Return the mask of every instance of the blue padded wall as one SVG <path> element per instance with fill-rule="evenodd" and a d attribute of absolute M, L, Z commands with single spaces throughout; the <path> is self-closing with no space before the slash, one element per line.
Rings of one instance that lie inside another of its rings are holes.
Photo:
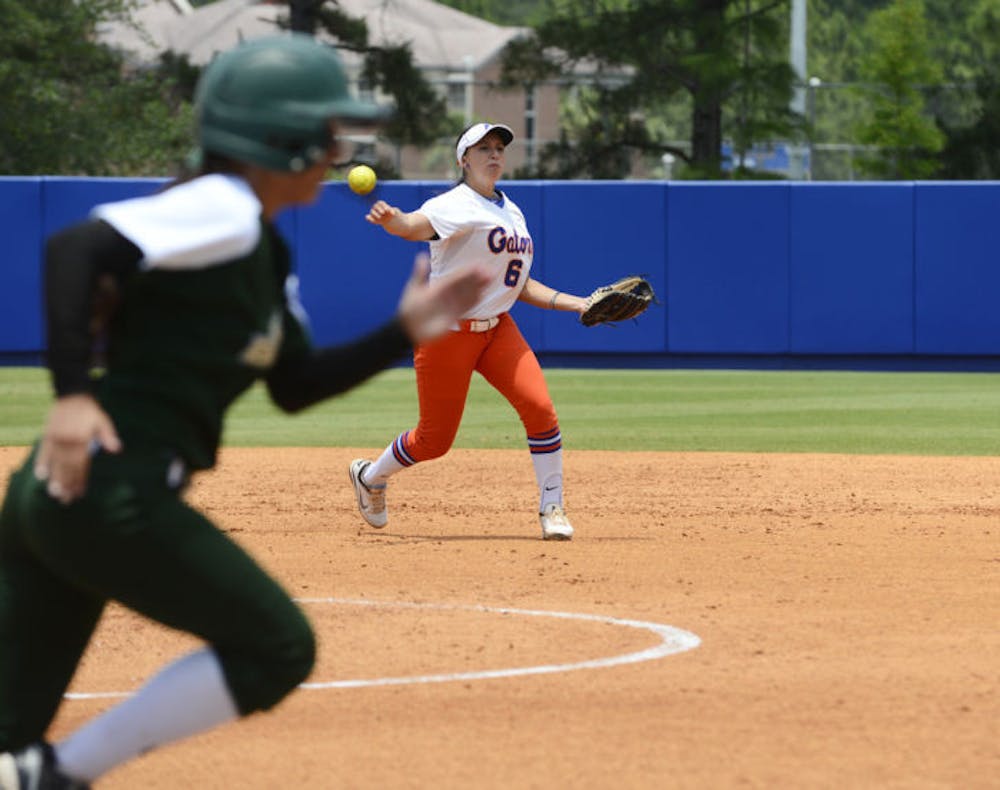
<path fill-rule="evenodd" d="M 155 179 L 69 178 L 51 177 L 44 180 L 42 231 L 46 236 L 71 224 L 86 219 L 91 209 L 97 205 L 154 193 L 165 181 Z"/>
<path fill-rule="evenodd" d="M 617 276 L 635 271 L 649 275 L 662 302 L 636 321 L 616 328 L 583 329 L 573 315 L 517 305 L 512 312 L 535 350 L 582 360 L 590 353 L 665 359 L 785 357 L 963 358 L 1000 356 L 1000 311 L 995 307 L 1000 286 L 1000 183 L 864 183 L 844 184 L 512 181 L 501 185 L 524 211 L 535 246 L 534 277 L 556 289 L 582 294 Z M 369 206 L 381 197 L 409 212 L 452 185 L 446 182 L 381 182 L 371 196 L 357 197 L 341 181 L 325 184 L 318 204 L 285 212 L 276 223 L 292 247 L 317 343 L 343 342 L 368 331 L 392 316 L 416 254 L 426 246 L 392 237 L 363 220 Z M 155 192 L 164 179 L 0 178 L 0 223 L 8 249 L 0 275 L 0 353 L 29 354 L 42 350 L 41 258 L 46 236 L 87 216 L 93 205 Z"/>
<path fill-rule="evenodd" d="M 683 353 L 735 353 L 780 354 L 789 352 L 789 188 L 786 184 L 714 183 L 677 183 L 670 186 L 667 207 L 667 278 L 669 351 Z"/>
<path fill-rule="evenodd" d="M 42 180 L 38 178 L 0 178 L 0 221 L 4 226 L 3 234 L 5 250 L 0 268 L 0 350 L 7 352 L 38 351 L 43 345 L 41 318 L 41 262 L 44 243 L 41 228 L 42 196 Z"/>
<path fill-rule="evenodd" d="M 924 354 L 1000 354 L 1000 310 L 997 305 L 1000 292 L 1000 185 L 976 183 L 928 183 L 915 185 L 916 275 L 915 293 L 916 315 L 916 352 Z"/>
<path fill-rule="evenodd" d="M 812 185 L 791 185 L 790 226 L 790 306 L 791 352 L 808 354 L 909 353 L 914 352 L 913 269 L 913 192 L 911 184 L 816 184 Z"/>
<path fill-rule="evenodd" d="M 584 296 L 597 287 L 625 275 L 638 273 L 647 275 L 656 292 L 662 296 L 668 308 L 674 303 L 667 279 L 667 186 L 662 182 L 551 182 L 544 186 L 544 219 L 540 225 L 544 246 L 544 270 L 539 279 L 551 287 Z M 663 352 L 667 350 L 667 323 L 670 310 L 655 304 L 639 321 L 610 326 L 584 328 L 572 313 L 545 311 L 542 318 L 545 350 L 560 352 Z"/>
<path fill-rule="evenodd" d="M 343 182 L 326 185 L 317 203 L 296 210 L 297 234 L 294 244 L 304 306 L 310 318 L 313 337 L 317 343 L 344 342 L 372 330 L 392 316 L 420 245 L 394 237 L 363 219 L 369 208 L 378 198 L 405 209 L 419 203 L 421 189 L 419 185 L 399 183 L 380 184 L 369 196 L 356 196 Z"/>

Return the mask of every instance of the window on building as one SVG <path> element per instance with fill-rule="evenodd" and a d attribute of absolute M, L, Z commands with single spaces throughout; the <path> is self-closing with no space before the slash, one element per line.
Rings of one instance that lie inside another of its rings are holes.
<path fill-rule="evenodd" d="M 447 91 L 446 96 L 447 106 L 450 111 L 460 112 L 464 112 L 466 101 L 466 84 L 463 82 L 449 82 L 447 85 Z"/>
<path fill-rule="evenodd" d="M 535 144 L 536 130 L 536 113 L 535 90 L 534 86 L 529 84 L 525 86 L 525 108 L 524 115 L 525 137 L 525 162 L 532 167 L 535 163 L 536 148 Z"/>

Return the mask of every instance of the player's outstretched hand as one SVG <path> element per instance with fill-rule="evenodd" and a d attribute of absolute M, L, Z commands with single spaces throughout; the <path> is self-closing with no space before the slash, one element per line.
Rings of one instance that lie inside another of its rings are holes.
<path fill-rule="evenodd" d="M 412 342 L 421 343 L 438 336 L 450 329 L 461 316 L 476 304 L 491 279 L 490 271 L 483 264 L 463 267 L 446 276 L 430 281 L 428 277 L 430 269 L 429 256 L 422 252 L 416 259 L 411 276 L 404 289 L 399 304 L 398 315 Z"/>
<path fill-rule="evenodd" d="M 370 208 L 364 219 L 371 223 L 380 226 L 384 226 L 401 213 L 399 209 L 390 205 L 385 200 L 377 200 Z"/>
<path fill-rule="evenodd" d="M 86 489 L 93 446 L 114 453 L 121 451 L 121 443 L 112 421 L 90 394 L 74 394 L 58 398 L 50 411 L 35 459 L 34 472 L 36 478 L 46 482 L 48 494 L 63 504 L 68 504 L 84 495 Z"/>

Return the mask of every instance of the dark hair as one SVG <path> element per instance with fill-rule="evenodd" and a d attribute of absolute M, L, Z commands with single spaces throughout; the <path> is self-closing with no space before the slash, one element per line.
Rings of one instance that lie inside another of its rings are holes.
<path fill-rule="evenodd" d="M 458 143 L 467 131 L 475 125 L 474 123 L 465 129 L 463 129 L 455 139 L 452 148 L 457 148 Z M 454 187 L 465 183 L 465 173 L 464 168 L 461 168 L 461 164 L 459 162 L 460 170 L 460 174 L 458 179 L 453 186 Z"/>

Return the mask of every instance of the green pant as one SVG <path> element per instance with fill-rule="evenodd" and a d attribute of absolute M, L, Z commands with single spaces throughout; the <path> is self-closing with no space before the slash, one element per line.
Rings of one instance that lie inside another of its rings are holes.
<path fill-rule="evenodd" d="M 0 751 L 15 749 L 44 737 L 107 601 L 114 600 L 156 621 L 203 638 L 218 654 L 228 686 L 242 715 L 273 706 L 308 676 L 314 661 L 315 641 L 307 620 L 285 591 L 238 546 L 180 497 L 177 464 L 165 453 L 132 451 L 119 456 L 99 454 L 93 459 L 87 495 L 67 507 L 50 498 L 33 474 L 33 457 L 12 476 L 0 516 Z"/>

